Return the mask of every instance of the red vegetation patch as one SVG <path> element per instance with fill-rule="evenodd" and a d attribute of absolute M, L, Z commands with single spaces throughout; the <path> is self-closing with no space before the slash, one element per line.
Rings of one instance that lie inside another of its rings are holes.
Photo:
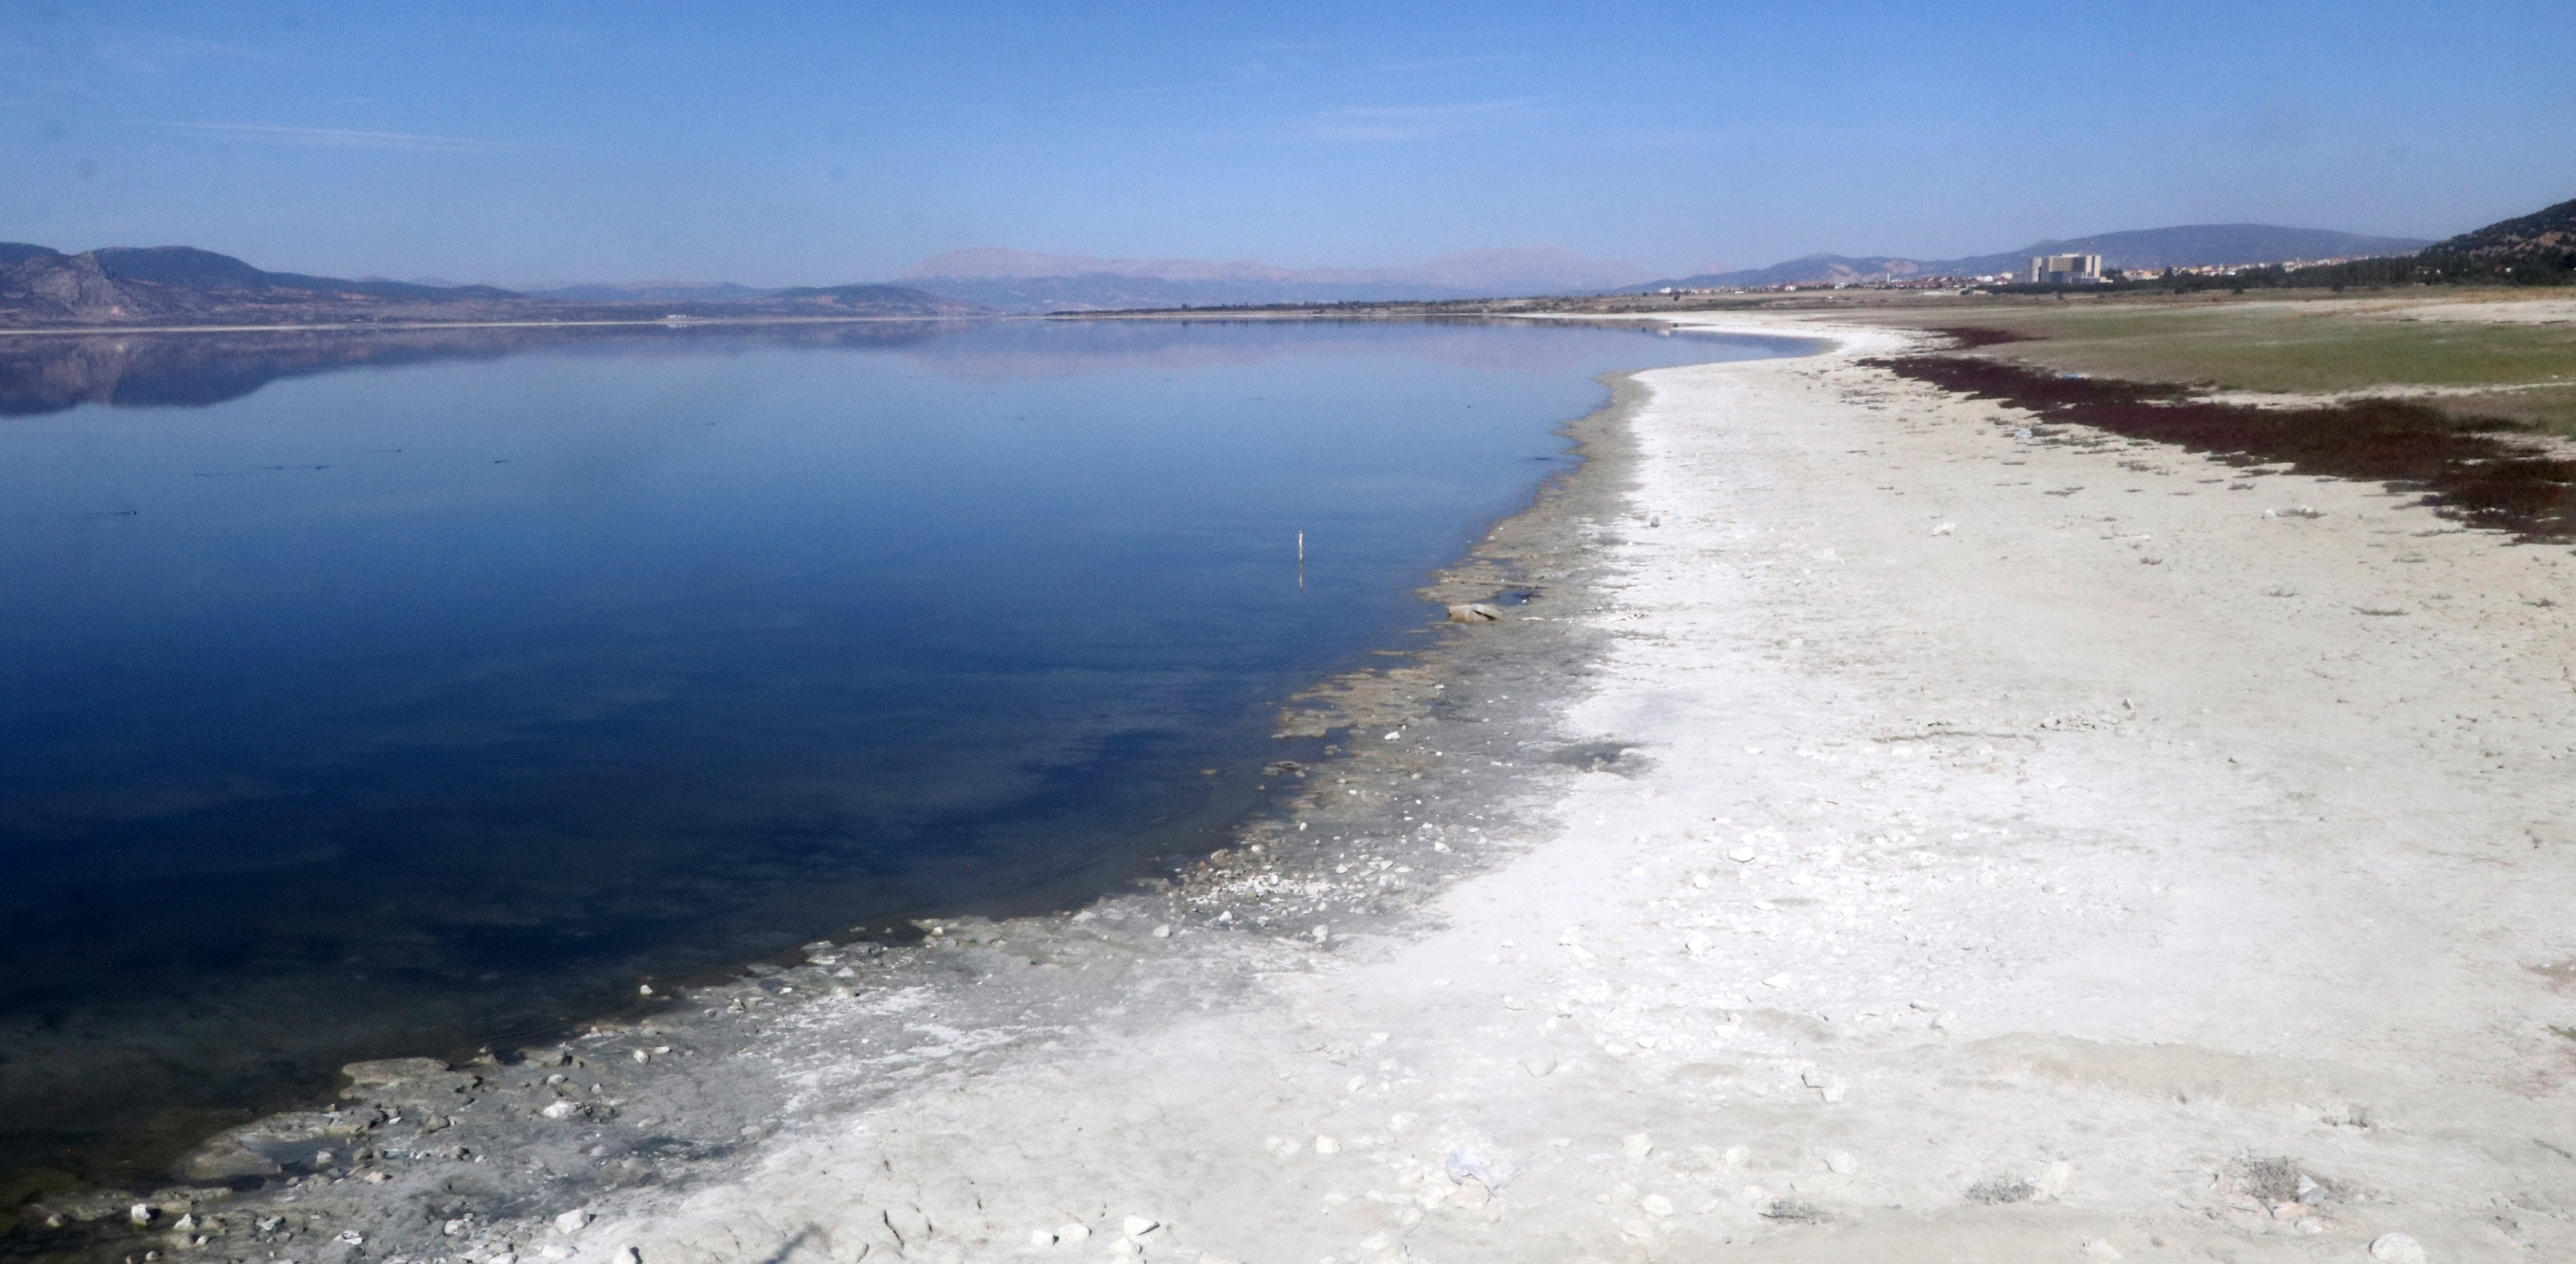
<path fill-rule="evenodd" d="M 1946 336 L 1958 344 L 1956 349 L 1969 350 L 2006 343 L 2041 340 L 2039 336 L 1990 327 L 1966 326 L 1932 328 L 1930 332 Z"/>
<path fill-rule="evenodd" d="M 1983 359 L 1913 356 L 1863 361 L 1909 378 L 2039 413 L 2049 422 L 2085 425 L 2129 437 L 2174 444 L 2239 466 L 2291 462 L 2295 473 L 2379 481 L 2396 490 L 2419 490 L 2441 514 L 2477 527 L 2510 531 L 2523 541 L 2557 540 L 2576 535 L 2575 462 L 2552 458 L 2492 433 L 2528 428 L 2509 419 L 2456 417 L 2424 404 L 2401 400 L 2363 400 L 2318 407 L 2278 409 L 2190 400 L 2185 387 L 2063 375 Z"/>

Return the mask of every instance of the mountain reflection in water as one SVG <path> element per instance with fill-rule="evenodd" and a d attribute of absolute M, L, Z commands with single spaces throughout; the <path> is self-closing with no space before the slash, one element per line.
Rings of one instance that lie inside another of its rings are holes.
<path fill-rule="evenodd" d="M 244 397 L 273 381 L 358 368 L 385 368 L 456 359 L 486 359 L 543 351 L 636 355 L 660 349 L 686 353 L 720 342 L 858 349 L 901 348 L 959 331 L 964 321 L 869 321 L 748 325 L 599 326 L 414 328 L 365 331 L 338 330 L 0 336 L 0 416 L 42 415 L 89 404 L 123 407 L 207 407 Z"/>
<path fill-rule="evenodd" d="M 274 381 L 339 371 L 541 352 L 621 355 L 686 354 L 756 346 L 905 351 L 922 365 L 962 380 L 1054 376 L 1119 368 L 1181 369 L 1257 362 L 1283 355 L 1332 355 L 1365 348 L 1384 322 L 1295 322 L 1303 336 L 1292 340 L 1212 340 L 1200 335 L 1211 327 L 1285 329 L 1288 321 L 1211 318 L 1086 320 L 1084 345 L 1073 350 L 1053 331 L 1073 321 L 897 321 L 462 328 L 0 336 L 0 416 L 34 416 L 91 404 L 119 407 L 204 407 L 239 399 Z M 1581 366 L 1595 350 L 1578 339 L 1499 341 L 1467 332 L 1497 323 L 1459 318 L 1411 323 L 1411 355 L 1493 372 L 1555 373 Z"/>

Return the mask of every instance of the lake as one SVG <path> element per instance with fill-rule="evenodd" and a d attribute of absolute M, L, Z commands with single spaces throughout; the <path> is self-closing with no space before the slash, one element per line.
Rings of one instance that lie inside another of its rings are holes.
<path fill-rule="evenodd" d="M 1557 428 L 1606 402 L 1603 371 L 1791 353 L 1799 344 L 1600 328 L 1428 323 L 1119 320 L 658 329 L 0 338 L 0 938 L 0 1168 L 50 1167 L 89 1179 L 147 1179 L 175 1138 L 322 1090 L 343 1061 L 526 1042 L 633 1001 L 638 981 L 752 960 L 872 918 L 1066 906 L 1219 845 L 1263 760 L 1314 752 L 1268 736 L 1281 700 L 1438 616 L 1411 593 L 1569 462 Z"/>

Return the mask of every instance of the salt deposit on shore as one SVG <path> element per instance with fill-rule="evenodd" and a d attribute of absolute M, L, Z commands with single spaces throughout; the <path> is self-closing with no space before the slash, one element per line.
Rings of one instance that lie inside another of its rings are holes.
<path fill-rule="evenodd" d="M 1594 464 L 1430 595 L 1453 602 L 1534 586 L 1540 598 L 1446 637 L 1418 663 L 1332 692 L 1357 755 L 1306 773 L 1304 816 L 1267 825 L 1184 884 L 1068 918 L 944 925 L 926 944 L 871 956 L 819 945 L 814 965 L 696 995 L 667 1022 L 576 1041 L 577 1069 L 495 1065 L 414 1105 L 382 1085 L 366 1168 L 215 1208 L 203 1253 L 233 1259 L 569 1259 L 670 1264 L 882 1260 L 1466 1261 L 2576 1259 L 2576 940 L 2565 909 L 2576 867 L 2576 557 L 2465 532 L 2375 486 L 2263 474 L 2085 432 L 2020 437 L 2029 421 L 1856 363 L 1915 335 L 1771 323 L 1760 332 L 1834 333 L 1832 354 L 1644 372 L 1593 438 Z M 419 1121 L 467 1135 L 478 1111 L 540 1140 L 438 1156 Z M 685 1077 L 603 1084 L 699 1053 Z"/>

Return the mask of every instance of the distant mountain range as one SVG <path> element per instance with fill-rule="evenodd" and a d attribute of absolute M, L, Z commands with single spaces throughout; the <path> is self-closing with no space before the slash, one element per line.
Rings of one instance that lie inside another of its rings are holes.
<path fill-rule="evenodd" d="M 1110 259 L 987 248 L 956 251 L 928 258 L 896 279 L 899 284 L 1009 312 L 1086 311 L 1168 307 L 1445 299 L 1597 293 L 1648 278 L 1653 272 L 1630 262 L 1595 260 L 1559 246 L 1475 250 L 1404 268 L 1289 268 L 1249 261 L 1216 262 L 1184 259 Z"/>
<path fill-rule="evenodd" d="M 192 247 L 108 247 L 72 254 L 28 243 L 0 243 L 0 327 L 233 323 L 244 324 L 522 320 L 656 319 L 665 316 L 718 318 L 767 315 L 944 317 L 973 314 L 971 304 L 901 287 L 867 284 L 760 292 L 719 284 L 712 295 L 693 288 L 683 302 L 617 286 L 618 297 L 592 300 L 525 295 L 487 285 L 441 286 L 378 279 L 356 280 L 266 271 L 237 258 Z"/>
<path fill-rule="evenodd" d="M 768 298 L 782 292 L 775 289 L 760 289 L 727 282 L 676 280 L 650 280 L 618 283 L 593 283 L 518 291 L 526 297 L 551 300 L 602 302 L 636 301 L 657 302 L 684 301 L 742 301 Z"/>
<path fill-rule="evenodd" d="M 1623 288 L 1622 293 L 1644 293 L 1663 288 L 1705 288 L 1848 283 L 1925 276 L 1971 276 L 2021 272 L 2033 255 L 2071 253 L 2101 254 L 2105 268 L 2129 269 L 2250 264 L 2295 260 L 2411 254 L 2433 244 L 2429 240 L 2370 236 L 2336 231 L 2253 224 L 2224 224 L 2123 231 L 2065 240 L 2045 240 L 2016 251 L 1946 260 L 1923 260 L 1900 257 L 1851 257 L 1827 254 L 1812 255 L 1763 268 L 1655 281 Z"/>
<path fill-rule="evenodd" d="M 2440 255 L 2505 266 L 2524 259 L 2562 270 L 2576 268 L 2576 201 L 2440 242 L 2252 224 L 2184 226 L 2042 241 L 2017 251 L 1945 260 L 1817 254 L 1764 268 L 1655 280 L 1635 263 L 1591 258 L 1554 246 L 1473 251 L 1403 268 L 1288 268 L 1248 261 L 1110 259 L 991 248 L 955 251 L 925 259 L 892 283 L 764 289 L 717 281 L 665 280 L 590 283 L 517 292 L 492 286 L 327 277 L 263 270 L 234 257 L 189 247 L 108 247 L 72 254 L 26 243 L 0 243 L 0 327 L 230 323 L 429 322 L 823 315 L 934 318 L 986 314 L 1651 292 L 1656 289 L 1839 283 L 1922 276 L 2016 273 L 2037 253 L 2099 253 L 2111 269 L 2243 264 L 2358 256 Z"/>

